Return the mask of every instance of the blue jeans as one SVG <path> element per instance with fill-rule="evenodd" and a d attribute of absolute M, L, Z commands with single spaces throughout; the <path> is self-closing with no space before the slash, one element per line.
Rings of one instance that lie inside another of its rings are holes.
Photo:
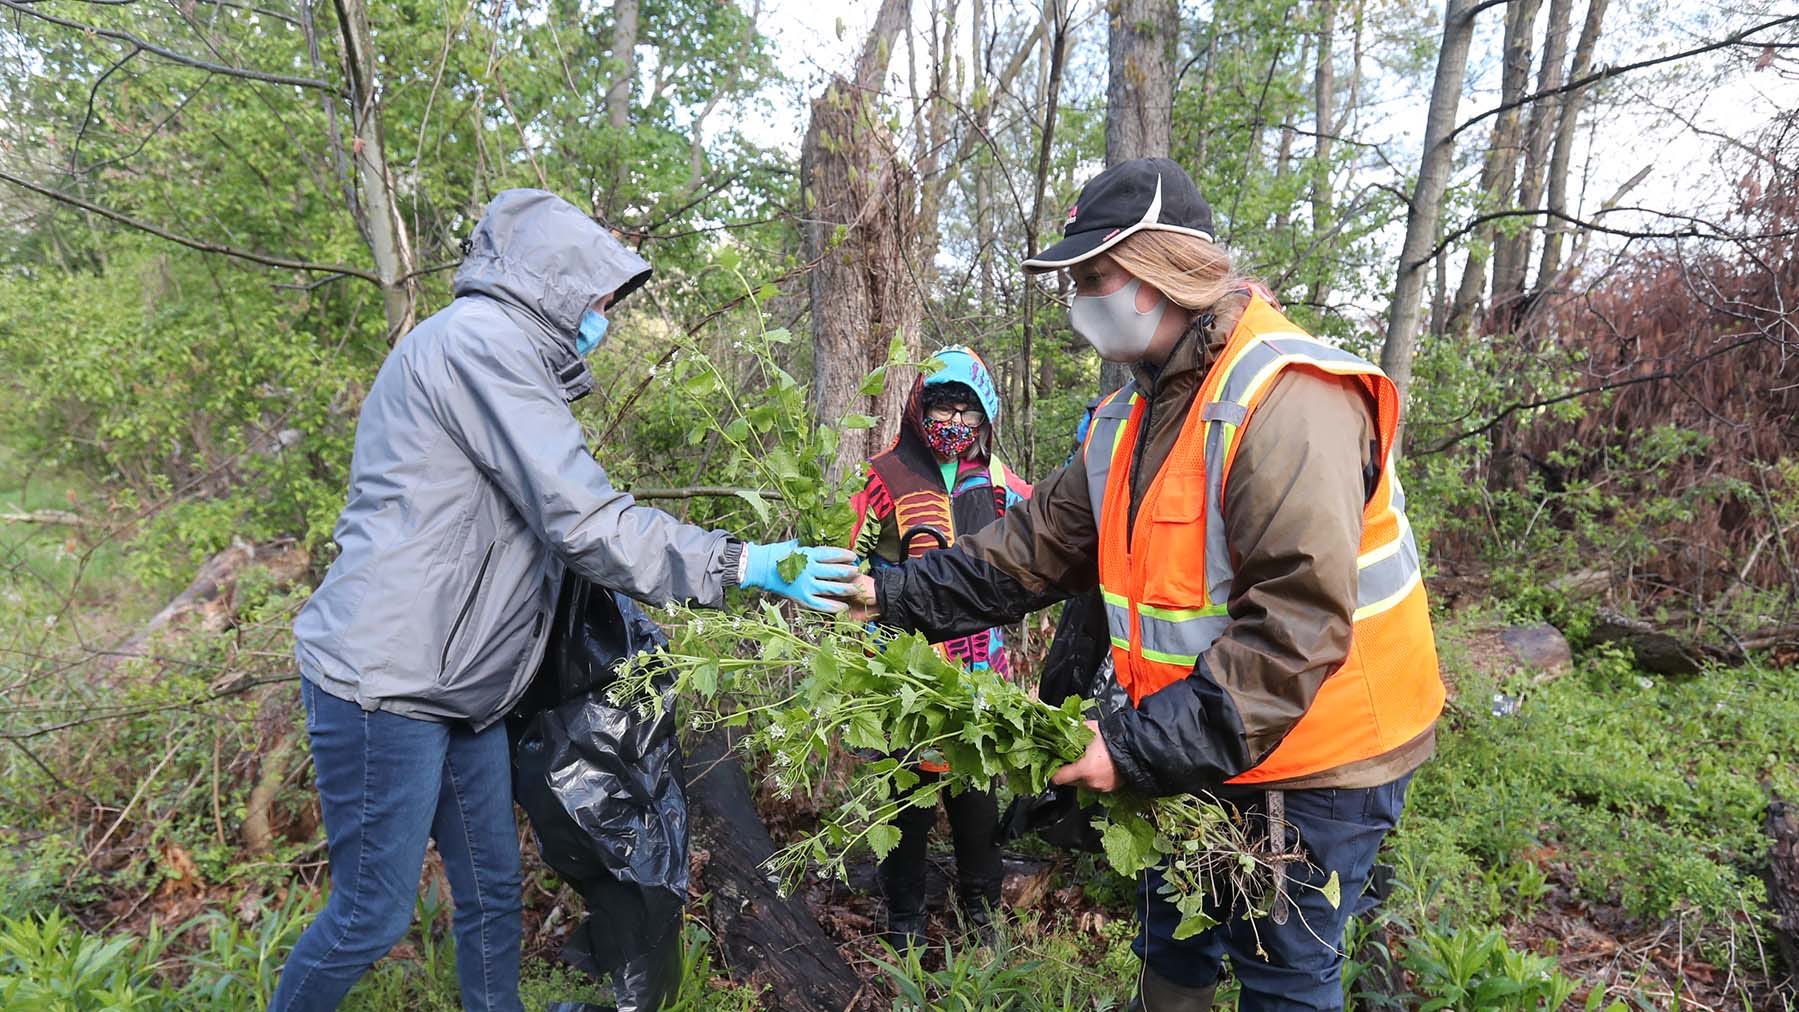
<path fill-rule="evenodd" d="M 1314 789 L 1283 792 L 1290 844 L 1295 831 L 1307 862 L 1289 865 L 1289 914 L 1283 926 L 1266 917 L 1253 922 L 1230 916 L 1233 895 L 1210 897 L 1207 912 L 1222 923 L 1192 938 L 1176 941 L 1171 937 L 1180 918 L 1173 905 L 1158 892 L 1163 880 L 1158 870 L 1145 873 L 1137 900 L 1141 928 L 1132 948 L 1158 976 L 1187 987 L 1204 987 L 1217 981 L 1227 954 L 1240 987 L 1239 1012 L 1288 1012 L 1302 1009 L 1335 1012 L 1344 1008 L 1341 978 L 1345 924 L 1366 884 L 1383 837 L 1398 823 L 1409 774 L 1391 783 L 1369 789 Z M 1249 814 L 1253 824 L 1265 825 L 1265 791 L 1222 791 L 1219 796 Z M 1315 886 L 1324 886 L 1333 870 L 1339 875 L 1342 903 L 1334 909 Z"/>
<path fill-rule="evenodd" d="M 301 690 L 329 850 L 331 891 L 325 908 L 299 938 L 283 970 L 269 1010 L 334 1010 L 359 977 L 403 938 L 412 920 L 428 837 L 436 841 L 452 890 L 457 971 L 463 1007 L 478 1012 L 522 1012 L 518 989 L 521 936 L 522 885 L 510 779 L 510 757 L 504 723 L 477 734 L 464 725 L 419 720 L 380 711 L 368 712 L 303 680 Z"/>

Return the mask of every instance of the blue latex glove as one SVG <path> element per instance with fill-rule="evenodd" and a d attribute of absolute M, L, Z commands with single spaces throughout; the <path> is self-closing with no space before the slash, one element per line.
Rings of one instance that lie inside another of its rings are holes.
<path fill-rule="evenodd" d="M 829 612 L 847 611 L 848 603 L 840 598 L 854 595 L 853 579 L 858 575 L 854 554 L 844 549 L 827 547 L 800 547 L 797 540 L 774 544 L 747 543 L 744 548 L 746 564 L 742 585 L 785 596 L 808 608 Z M 807 558 L 804 568 L 791 583 L 781 577 L 778 564 L 797 552 Z"/>

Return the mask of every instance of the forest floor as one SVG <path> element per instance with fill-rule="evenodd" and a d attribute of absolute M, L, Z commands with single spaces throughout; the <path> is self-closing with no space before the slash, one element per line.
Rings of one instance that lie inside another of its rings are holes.
<path fill-rule="evenodd" d="M 1359 1008 L 1512 1008 L 1518 981 L 1545 981 L 1546 1007 L 1711 1010 L 1792 1010 L 1795 1001 L 1767 925 L 1765 820 L 1770 797 L 1799 798 L 1799 666 L 1719 668 L 1686 680 L 1647 676 L 1614 651 L 1584 651 L 1557 673 L 1526 669 L 1493 644 L 1503 609 L 1467 596 L 1438 626 L 1452 698 L 1439 730 L 1438 753 L 1412 780 L 1404 819 L 1383 853 L 1392 891 L 1374 919 L 1353 929 L 1352 988 Z M 219 800 L 218 732 L 212 738 L 212 799 L 201 789 L 207 756 L 198 753 L 191 777 L 139 790 L 160 755 L 187 759 L 162 741 L 180 722 L 134 730 L 126 723 L 58 747 L 55 735 L 0 743 L 0 1008 L 251 1008 L 266 994 L 286 947 L 318 903 L 324 856 L 305 764 L 281 783 L 284 846 L 254 858 L 232 843 L 224 824 L 241 815 L 241 795 Z M 934 847 L 932 945 L 908 962 L 878 944 L 881 909 L 867 864 L 847 883 L 812 882 L 806 898 L 875 995 L 916 995 L 932 1008 L 1119 1009 L 1131 992 L 1131 887 L 1094 858 L 1020 840 L 1008 853 L 1007 913 L 994 950 L 962 937 L 944 886 L 953 872 L 946 838 Z M 114 641 L 156 608 L 116 551 L 86 554 L 70 539 L 0 527 L 7 573 L 0 627 L 13 670 L 24 671 L 38 629 L 80 627 L 87 641 Z M 454 1009 L 457 1004 L 447 889 L 433 857 L 412 934 L 354 991 L 347 1009 Z M 538 862 L 528 829 L 520 829 L 527 860 L 526 1008 L 605 992 L 554 964 L 560 941 L 583 914 L 581 902 Z M 680 1009 L 758 1008 L 706 944 L 707 897 L 696 895 L 688 928 L 688 981 Z M 16 692 L 0 699 L 0 733 L 27 727 L 38 704 Z M 128 810 L 181 786 L 163 826 L 131 823 Z M 764 810 L 777 837 L 807 825 L 813 810 L 770 802 Z M 19 486 L 0 499 L 26 511 L 63 505 L 51 489 Z M 45 779 L 43 758 L 95 772 L 79 784 Z M 85 794 L 104 816 L 83 822 L 70 815 Z M 246 735 L 281 732 L 244 717 Z M 123 986 L 130 1000 L 92 998 Z M 1381 973 L 1381 941 L 1397 968 Z"/>

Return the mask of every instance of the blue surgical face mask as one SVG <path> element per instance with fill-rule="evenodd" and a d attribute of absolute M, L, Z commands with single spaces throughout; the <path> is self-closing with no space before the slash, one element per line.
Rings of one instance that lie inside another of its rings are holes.
<path fill-rule="evenodd" d="M 602 344 L 609 327 L 609 319 L 597 311 L 589 308 L 582 318 L 576 343 L 576 349 L 579 355 L 586 356 Z"/>

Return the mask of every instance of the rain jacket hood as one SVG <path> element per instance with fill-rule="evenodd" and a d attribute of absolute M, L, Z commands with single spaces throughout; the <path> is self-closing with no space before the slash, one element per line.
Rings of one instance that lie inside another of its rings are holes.
<path fill-rule="evenodd" d="M 453 279 L 456 296 L 478 293 L 531 312 L 555 333 L 573 339 L 585 310 L 603 295 L 614 293 L 613 306 L 644 284 L 653 272 L 649 264 L 581 210 L 554 194 L 534 189 L 506 189 L 491 201 L 471 237 L 466 258 Z"/>

